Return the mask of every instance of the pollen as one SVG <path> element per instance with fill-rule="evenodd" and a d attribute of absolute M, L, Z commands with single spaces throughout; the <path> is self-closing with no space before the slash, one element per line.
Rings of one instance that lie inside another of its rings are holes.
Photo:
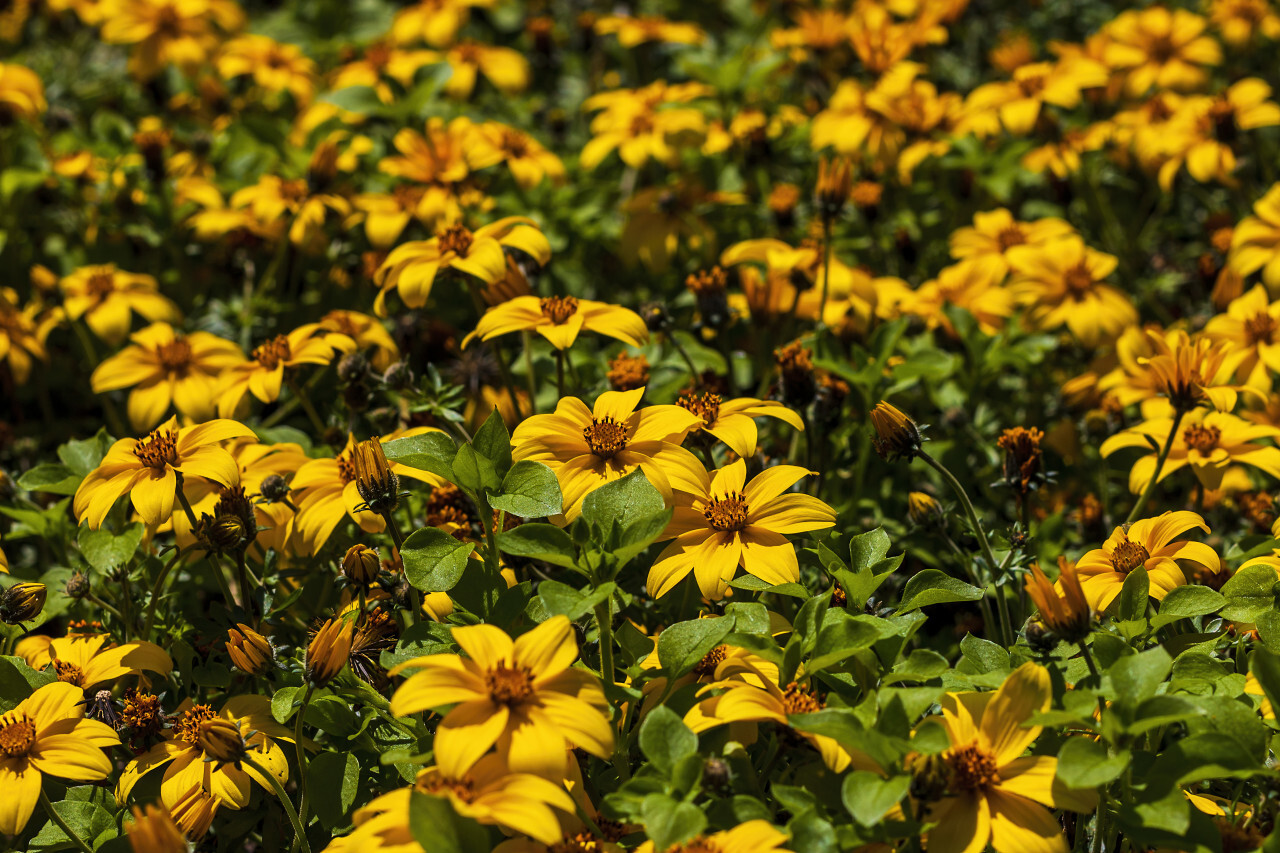
<path fill-rule="evenodd" d="M 212 719 L 216 716 L 213 710 L 209 705 L 201 703 L 194 705 L 180 716 L 174 725 L 173 729 L 176 736 L 190 745 L 195 746 L 198 740 L 200 731 L 200 725 L 203 721 Z"/>
<path fill-rule="evenodd" d="M 540 308 L 543 316 L 556 325 L 562 325 L 577 313 L 578 307 L 578 300 L 571 296 L 553 296 L 540 299 Z"/>
<path fill-rule="evenodd" d="M 87 287 L 90 295 L 95 298 L 101 300 L 113 292 L 115 288 L 115 279 L 111 272 L 104 268 L 100 268 L 89 276 Z"/>
<path fill-rule="evenodd" d="M 287 362 L 292 356 L 290 343 L 284 335 L 277 336 L 255 348 L 252 354 L 253 358 L 266 370 L 273 370 L 282 363 Z"/>
<path fill-rule="evenodd" d="M 57 676 L 57 680 L 63 682 L 83 687 L 84 685 L 84 674 L 81 668 L 71 662 L 54 659 L 53 663 Z"/>
<path fill-rule="evenodd" d="M 1064 282 L 1070 294 L 1079 297 L 1089 292 L 1095 284 L 1094 276 L 1084 264 L 1080 263 L 1065 272 L 1064 277 Z"/>
<path fill-rule="evenodd" d="M 719 645 L 714 648 L 704 656 L 694 668 L 693 671 L 697 676 L 704 677 L 709 677 L 713 676 L 720 663 L 724 661 L 728 648 L 724 645 Z"/>
<path fill-rule="evenodd" d="M 749 510 L 743 494 L 738 492 L 733 492 L 723 497 L 718 497 L 711 500 L 704 511 L 704 517 L 713 529 L 724 532 L 739 531 L 747 526 Z"/>
<path fill-rule="evenodd" d="M 952 774 L 952 784 L 957 790 L 969 792 L 981 790 L 1000 781 L 995 755 L 975 741 L 965 746 L 956 748 L 948 752 L 945 757 Z"/>
<path fill-rule="evenodd" d="M 475 795 L 472 781 L 468 778 L 448 778 L 436 770 L 418 780 L 415 786 L 419 791 L 430 794 L 440 794 L 451 795 L 464 802 L 471 802 Z"/>
<path fill-rule="evenodd" d="M 782 703 L 785 711 L 788 715 L 812 713 L 822 710 L 825 706 L 823 701 L 816 696 L 811 690 L 800 685 L 796 682 L 790 682 L 783 692 Z"/>
<path fill-rule="evenodd" d="M 166 371 L 173 373 L 183 373 L 191 363 L 193 354 L 190 344 L 183 338 L 178 338 L 172 341 L 158 345 L 155 350 L 155 358 Z"/>
<path fill-rule="evenodd" d="M 997 241 L 1002 252 L 1019 245 L 1023 245 L 1027 243 L 1026 237 L 1022 229 L 1016 225 L 1012 225 L 1002 230 L 997 236 Z"/>
<path fill-rule="evenodd" d="M 710 427 L 714 425 L 718 419 L 720 406 L 723 399 L 718 395 L 710 392 L 706 392 L 700 395 L 696 394 L 683 394 L 677 401 L 678 405 L 701 417 L 705 426 Z"/>
<path fill-rule="evenodd" d="M 626 426 L 609 416 L 599 419 L 593 418 L 591 425 L 584 428 L 583 433 L 584 438 L 592 453 L 602 459 L 610 459 L 619 452 L 626 448 L 628 438 Z"/>
<path fill-rule="evenodd" d="M 516 668 L 500 665 L 486 672 L 485 679 L 486 687 L 489 691 L 492 700 L 496 703 L 510 706 L 520 703 L 533 692 L 533 677 L 531 672 L 524 668 Z"/>
<path fill-rule="evenodd" d="M 176 465 L 178 461 L 178 456 L 176 448 L 177 436 L 177 431 L 170 429 L 152 431 L 145 439 L 136 444 L 133 451 L 135 456 L 146 466 L 161 472 L 168 466 Z"/>
<path fill-rule="evenodd" d="M 473 235 L 466 227 L 459 224 L 453 224 L 448 226 L 437 235 L 439 250 L 441 254 L 452 253 L 459 256 L 466 256 L 473 242 Z"/>
<path fill-rule="evenodd" d="M 1206 426 L 1199 424 L 1194 424 L 1187 427 L 1183 433 L 1183 438 L 1188 448 L 1193 449 L 1206 455 L 1218 447 L 1221 436 L 1221 430 L 1215 426 Z"/>
<path fill-rule="evenodd" d="M 1115 570 L 1123 574 L 1127 574 L 1134 569 L 1145 564 L 1150 557 L 1148 549 L 1143 544 L 1127 540 L 1116 547 L 1110 556 L 1111 561 Z"/>
<path fill-rule="evenodd" d="M 17 758 L 27 755 L 36 740 L 36 728 L 31 719 L 25 714 L 17 714 L 10 712 L 0 717 L 0 754 L 10 758 Z"/>
<path fill-rule="evenodd" d="M 1244 321 L 1243 325 L 1245 337 L 1249 345 L 1264 343 L 1268 344 L 1272 343 L 1276 327 L 1276 321 L 1269 313 L 1261 312 Z"/>

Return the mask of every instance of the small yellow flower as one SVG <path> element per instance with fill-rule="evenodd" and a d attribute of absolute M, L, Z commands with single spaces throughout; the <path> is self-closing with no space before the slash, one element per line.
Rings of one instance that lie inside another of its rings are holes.
<path fill-rule="evenodd" d="M 222 77 L 229 81 L 242 76 L 249 76 L 257 86 L 269 93 L 290 92 L 298 105 L 306 105 L 314 93 L 316 72 L 315 63 L 304 55 L 297 45 L 282 43 L 265 36 L 252 34 L 237 37 L 223 44 L 215 65 Z"/>
<path fill-rule="evenodd" d="M 132 311 L 153 322 L 180 322 L 181 314 L 173 302 L 159 293 L 155 278 L 148 275 L 126 272 L 108 264 L 82 267 L 62 279 L 59 283 L 64 295 L 64 309 L 71 320 L 83 318 L 96 335 L 109 344 L 118 345 L 129 333 Z"/>
<path fill-rule="evenodd" d="M 1210 490 L 1218 489 L 1229 466 L 1239 464 L 1252 466 L 1274 477 L 1280 477 L 1280 448 L 1258 441 L 1280 437 L 1280 428 L 1249 422 L 1228 413 L 1196 409 L 1182 419 L 1159 477 L 1161 481 L 1175 472 L 1189 466 L 1203 487 Z M 1136 447 L 1148 451 L 1132 466 L 1128 486 L 1134 494 L 1141 494 L 1155 470 L 1157 454 L 1150 444 L 1153 439 L 1163 446 L 1173 426 L 1171 418 L 1160 418 L 1144 422 L 1115 435 L 1101 445 L 1101 454 L 1106 457 L 1121 449 Z"/>
<path fill-rule="evenodd" d="M 540 297 L 532 296 L 519 296 L 488 309 L 475 328 L 463 341 L 463 348 L 476 337 L 486 341 L 500 335 L 516 331 L 536 331 L 560 351 L 570 348 L 580 332 L 586 330 L 617 339 L 637 348 L 649 340 L 648 330 L 642 318 L 631 310 L 615 305 L 567 296 Z"/>
<path fill-rule="evenodd" d="M 1243 278 L 1260 271 L 1263 282 L 1272 294 L 1280 290 L 1280 183 L 1276 183 L 1253 205 L 1253 215 L 1242 220 L 1234 229 L 1228 263 L 1229 267 L 1238 275 Z"/>
<path fill-rule="evenodd" d="M 1104 33 L 1109 37 L 1103 59 L 1111 68 L 1125 71 L 1125 89 L 1131 97 L 1141 96 L 1153 87 L 1178 91 L 1196 90 L 1202 87 L 1207 78 L 1206 68 L 1218 65 L 1222 60 L 1221 48 L 1217 41 L 1204 33 L 1207 22 L 1203 17 L 1182 9 L 1171 10 L 1162 6 L 1152 6 L 1145 9 L 1124 11 L 1105 26 Z"/>
<path fill-rule="evenodd" d="M 747 820 L 732 829 L 704 836 L 700 835 L 682 844 L 664 851 L 658 851 L 652 841 L 646 841 L 636 849 L 636 853 L 792 853 L 783 846 L 789 840 L 787 835 L 762 819 Z"/>
<path fill-rule="evenodd" d="M 1068 642 L 1078 642 L 1088 635 L 1092 618 L 1092 612 L 1073 563 L 1059 557 L 1060 574 L 1057 583 L 1050 582 L 1038 564 L 1033 564 L 1025 588 L 1027 593 L 1039 612 L 1039 620 L 1058 637 Z"/>
<path fill-rule="evenodd" d="M 1138 313 L 1128 296 L 1113 286 L 1104 283 L 1118 265 L 1117 257 L 1088 248 L 1079 237 L 1073 235 L 1039 246 L 1015 246 L 1008 250 L 1009 263 L 1016 271 L 1009 286 L 1017 301 L 1028 308 L 1025 320 L 1034 329 L 1050 331 L 1065 325 L 1086 348 L 1113 342 L 1127 327 L 1138 323 Z"/>
<path fill-rule="evenodd" d="M 178 827 L 169 811 L 162 806 L 149 805 L 143 810 L 136 806 L 132 810 L 133 821 L 125 825 L 125 830 L 131 849 L 136 853 L 186 853 L 189 849 L 185 835 Z"/>
<path fill-rule="evenodd" d="M 1210 546 L 1197 542 L 1175 541 L 1180 535 L 1195 527 L 1208 534 L 1209 529 L 1200 516 L 1190 511 L 1165 512 L 1158 517 L 1139 520 L 1126 527 L 1117 527 L 1101 548 L 1090 550 L 1077 561 L 1076 570 L 1082 588 L 1091 608 L 1096 611 L 1106 610 L 1118 595 L 1129 573 L 1140 566 L 1148 571 L 1151 597 L 1161 601 L 1173 588 L 1188 583 L 1181 562 L 1212 572 L 1220 566 L 1218 555 Z"/>
<path fill-rule="evenodd" d="M 307 648 L 305 674 L 308 682 L 317 687 L 324 687 L 338 675 L 347 664 L 354 635 L 355 623 L 340 616 L 326 621 L 315 634 Z"/>

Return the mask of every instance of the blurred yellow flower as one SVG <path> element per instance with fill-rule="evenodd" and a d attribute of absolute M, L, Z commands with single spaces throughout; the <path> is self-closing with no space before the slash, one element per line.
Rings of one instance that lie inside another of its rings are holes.
<path fill-rule="evenodd" d="M 355 342 L 344 335 L 326 331 L 317 323 L 303 325 L 285 335 L 277 335 L 253 349 L 250 359 L 229 366 L 221 375 L 221 380 L 215 394 L 218 412 L 221 417 L 231 417 L 239 408 L 245 394 L 250 393 L 262 403 L 273 403 L 279 398 L 286 371 L 304 364 L 329 365 L 338 354 L 355 350 Z"/>
<path fill-rule="evenodd" d="M 132 311 L 150 321 L 181 322 L 181 314 L 177 306 L 159 292 L 158 284 L 153 276 L 119 270 L 112 264 L 81 267 L 59 281 L 64 297 L 63 306 L 69 320 L 83 319 L 99 338 L 112 345 L 119 345 L 129 335 Z"/>
<path fill-rule="evenodd" d="M 129 61 L 130 71 L 143 80 L 150 80 L 172 64 L 188 75 L 194 73 L 211 55 L 219 43 L 218 31 L 233 32 L 243 27 L 244 14 L 235 0 L 110 0 L 104 6 L 101 36 L 107 43 L 135 45 Z"/>
<path fill-rule="evenodd" d="M 1234 272 L 1243 278 L 1261 270 L 1261 278 L 1271 293 L 1280 293 L 1280 183 L 1276 183 L 1253 206 L 1253 216 L 1246 217 L 1235 228 L 1227 263 Z"/>
<path fill-rule="evenodd" d="M 1010 264 L 1016 271 L 1010 281 L 1009 288 L 1018 302 L 1027 307 L 1026 321 L 1033 329 L 1054 330 L 1065 325 L 1085 347 L 1094 347 L 1112 342 L 1125 329 L 1138 322 L 1138 312 L 1127 295 L 1104 281 L 1117 268 L 1117 257 L 1088 248 L 1079 237 L 1072 235 L 1041 246 L 1017 246 L 1010 248 L 1007 255 Z"/>
<path fill-rule="evenodd" d="M 10 63 L 0 63 L 0 116 L 32 120 L 47 110 L 47 103 L 42 81 L 34 72 L 24 66 Z"/>
<path fill-rule="evenodd" d="M 295 106 L 305 106 L 314 94 L 316 72 L 315 63 L 304 55 L 297 45 L 282 43 L 263 35 L 249 34 L 232 39 L 222 46 L 215 63 L 219 74 L 230 81 L 238 77 L 247 76 L 252 78 L 253 83 L 270 93 L 289 92 L 295 100 Z"/>
<path fill-rule="evenodd" d="M 1125 91 L 1132 97 L 1141 96 L 1153 87 L 1178 91 L 1192 91 L 1202 87 L 1207 78 L 1206 68 L 1218 65 L 1222 59 L 1221 48 L 1216 40 L 1205 34 L 1207 22 L 1203 17 L 1183 9 L 1171 9 L 1156 5 L 1144 9 L 1124 11 L 1102 29 L 1109 39 L 1104 56 L 1109 67 L 1125 71 Z"/>

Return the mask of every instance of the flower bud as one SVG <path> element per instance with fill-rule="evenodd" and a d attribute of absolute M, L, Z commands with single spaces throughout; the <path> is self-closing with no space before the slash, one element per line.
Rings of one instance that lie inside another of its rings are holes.
<path fill-rule="evenodd" d="M 225 647 L 235 667 L 250 676 L 262 676 L 275 667 L 275 654 L 270 640 L 244 623 L 238 623 L 237 628 L 229 629 Z"/>
<path fill-rule="evenodd" d="M 381 566 L 381 561 L 377 551 L 362 545 L 353 545 L 344 555 L 341 565 L 341 569 L 344 576 L 349 582 L 356 586 L 367 587 L 373 584 L 379 573 Z"/>
<path fill-rule="evenodd" d="M 74 599 L 81 599 L 90 592 L 90 581 L 88 576 L 81 572 L 77 572 L 68 579 L 66 584 L 65 591 L 68 596 Z"/>
<path fill-rule="evenodd" d="M 383 383 L 390 389 L 402 391 L 410 389 L 414 386 L 416 379 L 414 373 L 407 362 L 400 361 L 392 364 L 384 371 L 382 378 Z"/>
<path fill-rule="evenodd" d="M 354 632 L 354 624 L 338 616 L 324 623 L 316 633 L 308 647 L 306 655 L 305 674 L 307 681 L 317 687 L 323 687 L 339 674 L 346 665 L 350 655 Z"/>
<path fill-rule="evenodd" d="M 780 377 L 779 388 L 782 401 L 793 409 L 800 409 L 810 404 L 815 398 L 817 391 L 817 383 L 812 360 L 812 352 L 797 341 L 786 345 L 774 351 L 774 358 L 779 370 Z"/>
<path fill-rule="evenodd" d="M 32 582 L 22 582 L 9 587 L 0 594 L 0 621 L 13 625 L 32 620 L 39 615 L 43 608 L 47 597 L 47 589 L 44 584 Z"/>
<path fill-rule="evenodd" d="M 260 488 L 261 497 L 268 503 L 275 503 L 286 499 L 290 490 L 288 482 L 280 474 L 270 474 L 261 481 Z"/>
<path fill-rule="evenodd" d="M 352 461 L 355 473 L 357 490 L 360 496 L 367 505 L 370 511 L 381 514 L 394 510 L 398 502 L 399 481 L 397 476 L 391 469 L 380 441 L 376 439 L 359 442 L 353 449 Z"/>
<path fill-rule="evenodd" d="M 669 322 L 669 316 L 664 306 L 658 302 L 645 303 L 641 308 L 640 313 L 645 322 L 646 326 L 650 332 L 656 332 L 664 330 Z"/>
<path fill-rule="evenodd" d="M 168 810 L 162 806 L 147 805 L 145 811 L 136 806 L 132 810 L 133 822 L 126 825 L 126 834 L 133 853 L 187 853 L 188 849 L 187 841 Z"/>
<path fill-rule="evenodd" d="M 704 788 L 714 791 L 724 790 L 730 782 L 730 768 L 727 762 L 717 756 L 706 759 L 703 766 L 702 781 Z"/>
<path fill-rule="evenodd" d="M 880 401 L 869 415 L 876 434 L 873 444 L 877 453 L 884 459 L 904 458 L 909 461 L 914 458 L 921 449 L 922 439 L 920 432 L 914 421 L 902 412 L 887 402 Z"/>
<path fill-rule="evenodd" d="M 841 214 L 851 194 L 853 173 L 850 161 L 844 157 L 837 157 L 829 160 L 825 158 L 820 159 L 818 177 L 815 189 L 815 203 L 823 219 L 828 221 L 833 220 Z"/>
<path fill-rule="evenodd" d="M 996 444 L 1004 451 L 1002 471 L 1006 483 L 1020 496 L 1024 496 L 1030 491 L 1048 481 L 1043 469 L 1042 454 L 1040 443 L 1044 436 L 1044 432 L 1034 427 L 1030 428 L 1017 427 L 1003 431 Z"/>
<path fill-rule="evenodd" d="M 368 374 L 369 366 L 367 358 L 361 353 L 357 351 L 344 355 L 337 364 L 337 376 L 344 383 L 356 382 L 362 379 Z"/>
<path fill-rule="evenodd" d="M 201 547 L 211 552 L 217 553 L 236 552 L 246 541 L 246 530 L 242 519 L 235 516 L 214 517 L 205 514 L 197 525 L 197 536 Z"/>
<path fill-rule="evenodd" d="M 921 528 L 941 527 L 945 526 L 945 515 L 941 506 L 936 499 L 924 492 L 913 491 L 908 494 L 908 516 L 911 522 Z"/>
<path fill-rule="evenodd" d="M 197 734 L 196 744 L 206 757 L 220 763 L 227 764 L 237 763 L 245 754 L 247 749 L 239 723 L 222 717 L 214 717 L 200 722 Z"/>

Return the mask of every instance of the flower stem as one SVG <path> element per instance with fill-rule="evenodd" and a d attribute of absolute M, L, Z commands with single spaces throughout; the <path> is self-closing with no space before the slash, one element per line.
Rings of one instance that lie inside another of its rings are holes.
<path fill-rule="evenodd" d="M 389 510 L 381 513 L 389 530 L 403 569 L 403 539 L 392 512 Z M 420 619 L 422 603 L 420 591 L 410 583 L 410 613 L 406 621 L 406 626 L 413 624 Z"/>
<path fill-rule="evenodd" d="M 298 816 L 300 825 L 305 826 L 307 817 L 306 780 L 307 762 L 302 733 L 305 714 L 314 692 L 314 685 L 308 684 L 300 707 L 298 711 L 294 729 L 294 740 L 299 771 L 298 784 L 299 799 Z M 303 836 L 298 834 L 290 851 L 297 849 L 299 841 Z"/>
<path fill-rule="evenodd" d="M 536 377 L 534 368 L 532 333 L 526 330 L 522 333 L 523 339 L 523 354 L 526 377 L 526 386 L 529 397 L 530 414 L 537 414 L 536 390 Z"/>
<path fill-rule="evenodd" d="M 295 377 L 286 370 L 284 374 L 285 382 L 306 413 L 313 427 L 317 432 L 317 437 L 323 440 L 323 436 L 326 430 L 323 420 L 310 400 L 306 392 L 298 383 Z"/>
<path fill-rule="evenodd" d="M 299 817 L 285 791 L 279 779 L 272 773 L 268 771 L 246 754 L 241 759 L 242 763 L 254 770 L 261 776 L 266 778 L 285 811 L 295 831 L 295 845 L 299 845 L 304 853 L 312 853 Z"/>
<path fill-rule="evenodd" d="M 141 635 L 143 641 L 150 641 L 155 618 L 157 604 L 164 585 L 170 573 L 182 556 L 182 550 L 178 548 L 168 563 L 164 566 L 154 582 Z"/>
<path fill-rule="evenodd" d="M 39 790 L 39 801 L 51 820 L 71 841 L 83 853 L 93 853 L 92 848 L 77 834 L 54 808 L 41 786 Z"/>
<path fill-rule="evenodd" d="M 831 218 L 827 216 L 822 216 L 822 231 L 824 251 L 823 280 L 822 279 L 821 301 L 819 305 L 816 325 L 821 329 L 825 324 L 825 310 L 828 304 L 832 247 L 831 230 Z"/>
<path fill-rule="evenodd" d="M 1180 409 L 1175 412 L 1171 428 L 1163 446 L 1158 454 L 1155 467 L 1147 484 L 1139 498 L 1134 505 L 1126 519 L 1126 525 L 1134 522 L 1140 514 L 1154 490 L 1170 451 L 1181 421 L 1186 413 Z"/>
<path fill-rule="evenodd" d="M 689 371 L 693 383 L 695 387 L 701 387 L 702 383 L 701 379 L 701 375 L 697 370 L 691 358 L 674 333 L 667 332 L 666 337 L 677 351 L 685 363 Z"/>

